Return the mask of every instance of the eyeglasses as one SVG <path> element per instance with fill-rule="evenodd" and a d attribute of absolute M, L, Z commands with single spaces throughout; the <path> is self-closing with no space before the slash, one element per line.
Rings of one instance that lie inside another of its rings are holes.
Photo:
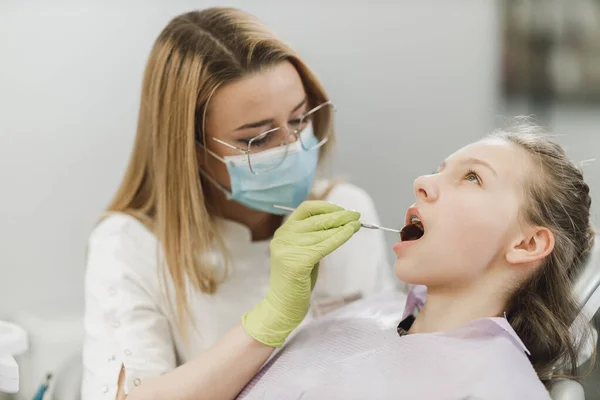
<path fill-rule="evenodd" d="M 256 175 L 270 171 L 280 166 L 287 156 L 289 148 L 289 144 L 298 141 L 303 151 L 310 151 L 318 149 L 326 143 L 331 136 L 332 128 L 332 116 L 336 109 L 332 102 L 328 101 L 315 107 L 304 114 L 299 118 L 288 121 L 286 127 L 276 127 L 258 134 L 247 141 L 247 149 L 241 148 L 216 138 L 211 138 L 215 141 L 239 152 L 247 157 L 249 168 L 252 173 Z M 315 144 L 307 142 L 306 138 L 302 138 L 302 133 L 307 126 L 312 123 L 314 128 L 323 134 L 319 142 Z M 265 167 L 258 162 L 259 154 L 269 150 L 282 148 L 286 151 L 273 152 L 274 159 L 270 162 L 268 167 Z"/>

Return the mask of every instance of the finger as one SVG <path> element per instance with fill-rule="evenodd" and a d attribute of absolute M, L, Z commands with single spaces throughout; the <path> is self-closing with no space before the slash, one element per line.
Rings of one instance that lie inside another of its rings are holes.
<path fill-rule="evenodd" d="M 339 233 L 343 228 L 349 224 L 357 223 L 360 228 L 360 223 L 357 221 L 352 221 L 345 225 L 329 229 L 302 233 L 294 232 L 288 232 L 284 235 L 279 236 L 277 240 L 296 246 L 307 247 L 313 247 L 328 241 L 332 237 Z"/>
<path fill-rule="evenodd" d="M 361 227 L 360 222 L 356 221 L 353 221 L 342 227 L 335 228 L 336 232 L 328 238 L 323 241 L 319 243 L 314 245 L 314 249 L 322 254 L 323 258 L 328 255 L 335 250 L 348 241 Z"/>
<path fill-rule="evenodd" d="M 296 222 L 289 228 L 295 232 L 304 233 L 322 231 L 343 226 L 353 221 L 357 221 L 361 217 L 359 212 L 347 210 L 342 210 L 324 214 L 312 216 L 301 221 Z"/>
<path fill-rule="evenodd" d="M 312 201 L 306 201 L 300 204 L 300 206 L 289 216 L 288 220 L 293 221 L 300 221 L 315 215 L 325 214 L 345 210 L 339 206 L 329 202 L 317 200 Z"/>

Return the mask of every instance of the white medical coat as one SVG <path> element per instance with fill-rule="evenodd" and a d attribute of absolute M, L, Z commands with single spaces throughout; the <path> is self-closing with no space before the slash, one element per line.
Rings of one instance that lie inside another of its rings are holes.
<path fill-rule="evenodd" d="M 209 295 L 192 291 L 189 298 L 190 310 L 197 330 L 189 324 L 187 345 L 182 339 L 182 335 L 163 287 L 157 265 L 157 255 L 160 251 L 156 237 L 134 218 L 123 214 L 115 214 L 105 218 L 90 235 L 85 283 L 85 301 L 82 400 L 115 399 L 121 365 L 125 366 L 126 378 L 125 390 L 143 384 L 144 380 L 163 374 L 192 359 L 220 338 L 239 321 L 242 315 L 260 301 L 266 293 L 269 281 L 269 240 L 252 242 L 250 231 L 243 225 L 224 219 L 218 221 L 218 228 L 230 252 L 232 270 L 229 278 L 219 286 L 215 295 Z M 341 247 L 322 261 L 314 296 L 323 297 L 336 296 L 360 292 L 364 295 L 393 288 L 396 282 L 391 265 L 388 260 L 383 231 L 365 230 L 360 231 Z M 361 212 L 363 221 L 376 224 L 380 222 L 371 198 L 362 190 L 350 184 L 345 183 L 336 185 L 325 200 Z M 220 265 L 217 252 L 206 255 Z"/>

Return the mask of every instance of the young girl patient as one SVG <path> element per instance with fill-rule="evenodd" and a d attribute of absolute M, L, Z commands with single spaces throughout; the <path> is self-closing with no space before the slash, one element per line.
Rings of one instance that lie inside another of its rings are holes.
<path fill-rule="evenodd" d="M 582 259 L 592 247 L 594 235 L 590 225 L 590 195 L 581 173 L 567 158 L 562 148 L 527 127 L 520 127 L 516 133 L 502 131 L 461 149 L 442 162 L 437 173 L 417 178 L 414 183 L 415 204 L 406 211 L 405 223 L 418 226 L 413 237 L 393 246 L 397 257 L 395 272 L 399 279 L 415 285 L 407 297 L 400 294 L 385 294 L 356 302 L 305 326 L 266 365 L 241 394 L 239 398 L 308 399 L 550 399 L 544 383 L 555 373 L 575 374 L 579 347 L 569 330 L 580 309 L 572 294 L 572 286 Z"/>

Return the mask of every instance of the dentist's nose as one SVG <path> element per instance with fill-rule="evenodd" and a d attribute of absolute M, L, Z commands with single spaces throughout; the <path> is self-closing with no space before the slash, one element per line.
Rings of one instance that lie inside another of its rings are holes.
<path fill-rule="evenodd" d="M 430 202 L 436 201 L 439 196 L 439 188 L 438 188 L 433 175 L 427 175 L 425 176 L 421 176 L 416 179 L 415 180 L 413 185 L 416 199 L 421 201 Z"/>

